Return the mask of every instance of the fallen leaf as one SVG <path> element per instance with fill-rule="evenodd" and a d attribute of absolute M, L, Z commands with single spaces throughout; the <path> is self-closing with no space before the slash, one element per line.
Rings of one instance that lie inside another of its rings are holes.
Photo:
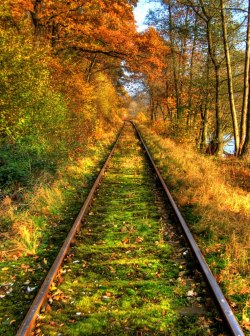
<path fill-rule="evenodd" d="M 48 323 L 52 326 L 57 326 L 57 323 L 53 321 L 51 321 Z"/>
<path fill-rule="evenodd" d="M 116 273 L 115 269 L 111 266 L 107 267 L 110 269 L 111 273 Z"/>
<path fill-rule="evenodd" d="M 122 243 L 123 241 L 123 244 L 128 244 L 129 242 L 129 238 L 124 238 L 126 239 L 123 239 Z"/>
<path fill-rule="evenodd" d="M 48 304 L 47 303 L 45 310 L 47 311 L 51 311 L 52 309 L 50 305 Z M 52 301 L 51 304 L 53 301 L 52 299 Z"/>

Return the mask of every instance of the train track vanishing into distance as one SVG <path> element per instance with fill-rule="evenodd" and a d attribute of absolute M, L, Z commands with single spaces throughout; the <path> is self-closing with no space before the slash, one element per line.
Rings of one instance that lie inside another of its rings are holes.
<path fill-rule="evenodd" d="M 31 335 L 233 335 L 244 335 L 233 313 L 209 268 L 186 223 L 178 209 L 137 128 L 133 123 L 125 122 L 109 155 L 47 276 L 17 333 L 18 336 Z"/>

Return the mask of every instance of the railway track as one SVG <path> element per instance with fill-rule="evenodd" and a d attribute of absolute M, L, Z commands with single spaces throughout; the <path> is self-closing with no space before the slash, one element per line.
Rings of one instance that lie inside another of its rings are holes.
<path fill-rule="evenodd" d="M 244 335 L 213 276 L 157 169 L 138 131 L 131 123 L 126 123 L 119 135 L 117 141 L 97 179 L 53 265 L 18 331 L 17 335 L 155 335 Z"/>

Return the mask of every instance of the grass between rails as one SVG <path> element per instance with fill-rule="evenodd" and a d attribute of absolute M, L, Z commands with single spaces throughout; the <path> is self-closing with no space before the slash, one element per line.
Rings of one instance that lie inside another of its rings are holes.
<path fill-rule="evenodd" d="M 23 318 L 55 257 L 75 219 L 109 151 L 110 147 L 116 136 L 113 129 L 94 144 L 90 144 L 82 157 L 65 165 L 52 182 L 35 186 L 34 191 L 24 194 L 24 204 L 14 204 L 8 196 L 2 202 L 0 208 L 1 231 L 0 270 L 0 335 L 14 335 L 20 322 Z"/>
<path fill-rule="evenodd" d="M 227 172 L 226 165 L 221 166 L 221 162 L 217 159 L 200 155 L 188 144 L 179 144 L 169 139 L 163 138 L 146 127 L 141 127 L 145 140 L 165 179 L 192 231 L 195 235 L 212 270 L 223 289 L 228 300 L 240 321 L 247 335 L 250 331 L 250 293 L 249 258 L 250 236 L 250 195 L 245 188 L 236 185 L 235 181 L 230 180 L 231 169 Z M 245 174 L 250 174 L 246 167 Z"/>
<path fill-rule="evenodd" d="M 78 236 L 74 247 L 72 247 L 59 277 L 60 285 L 52 287 L 49 300 L 50 304 L 47 309 L 38 321 L 35 335 L 167 335 L 216 335 L 220 333 L 214 329 L 211 317 L 207 312 L 200 316 L 193 314 L 181 317 L 179 313 L 180 308 L 191 306 L 190 299 L 187 293 L 204 294 L 198 292 L 203 290 L 193 283 L 189 283 L 185 280 L 183 267 L 174 260 L 174 252 L 172 246 L 166 242 L 167 236 L 156 203 L 155 197 L 154 182 L 139 145 L 135 140 L 131 126 L 127 127 L 121 141 L 121 149 L 117 149 L 104 179 L 92 208 Z"/>

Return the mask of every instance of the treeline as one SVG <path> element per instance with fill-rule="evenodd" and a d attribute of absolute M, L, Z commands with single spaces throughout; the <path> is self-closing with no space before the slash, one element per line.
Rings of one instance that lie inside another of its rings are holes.
<path fill-rule="evenodd" d="M 111 1 L 107 0 L 83 1 L 78 0 L 68 1 L 42 0 L 2 0 L 0 6 L 0 114 L 0 188 L 13 183 L 26 184 L 35 176 L 44 170 L 55 171 L 62 161 L 82 150 L 89 140 L 99 136 L 113 125 L 117 126 L 130 100 L 120 81 L 126 68 L 142 72 L 149 78 L 155 68 L 155 74 L 161 71 L 166 48 L 155 29 L 150 29 L 143 33 L 137 33 L 133 14 L 133 10 L 136 0 Z"/>
<path fill-rule="evenodd" d="M 152 121 L 161 120 L 172 128 L 173 133 L 182 134 L 185 138 L 189 135 L 196 140 L 198 147 L 202 152 L 206 151 L 215 154 L 222 155 L 224 144 L 227 136 L 233 136 L 235 143 L 235 155 L 240 156 L 246 155 L 249 151 L 250 106 L 249 99 L 250 47 L 250 5 L 245 1 L 223 0 L 170 0 L 161 2 L 162 6 L 148 15 L 148 23 L 156 27 L 170 49 L 165 61 L 165 74 L 154 81 L 147 81 L 147 85 L 150 102 L 149 114 Z"/>
<path fill-rule="evenodd" d="M 0 46 L 1 50 L 0 62 L 0 184 L 2 188 L 14 183 L 18 185 L 27 185 L 44 170 L 53 173 L 62 162 L 82 151 L 91 139 L 96 138 L 106 129 L 118 121 L 124 102 L 124 94 L 118 83 L 118 62 L 113 61 L 113 70 L 106 71 L 102 70 L 106 60 L 87 53 L 84 57 L 75 51 L 61 50 L 60 55 L 55 46 L 55 35 L 50 31 L 51 27 L 43 18 L 42 1 L 24 2 L 3 1 L 0 5 Z M 38 5 L 40 9 L 38 14 Z"/>
<path fill-rule="evenodd" d="M 107 59 L 95 54 L 81 54 L 75 51 L 66 49 L 59 52 L 55 42 L 56 37 L 53 26 L 44 16 L 44 12 L 51 16 L 53 12 L 46 12 L 42 1 L 24 2 L 3 1 L 0 5 L 0 46 L 1 50 L 0 59 L 0 181 L 1 188 L 13 183 L 25 185 L 31 182 L 32 178 L 44 170 L 55 172 L 57 166 L 70 156 L 82 150 L 89 140 L 105 129 L 110 124 L 115 122 L 123 103 L 123 92 L 119 90 L 117 80 L 119 63 L 114 61 L 114 70 L 106 71 L 102 70 Z M 70 9 L 62 13 L 67 15 Z M 59 41 L 64 44 L 64 38 Z"/>

